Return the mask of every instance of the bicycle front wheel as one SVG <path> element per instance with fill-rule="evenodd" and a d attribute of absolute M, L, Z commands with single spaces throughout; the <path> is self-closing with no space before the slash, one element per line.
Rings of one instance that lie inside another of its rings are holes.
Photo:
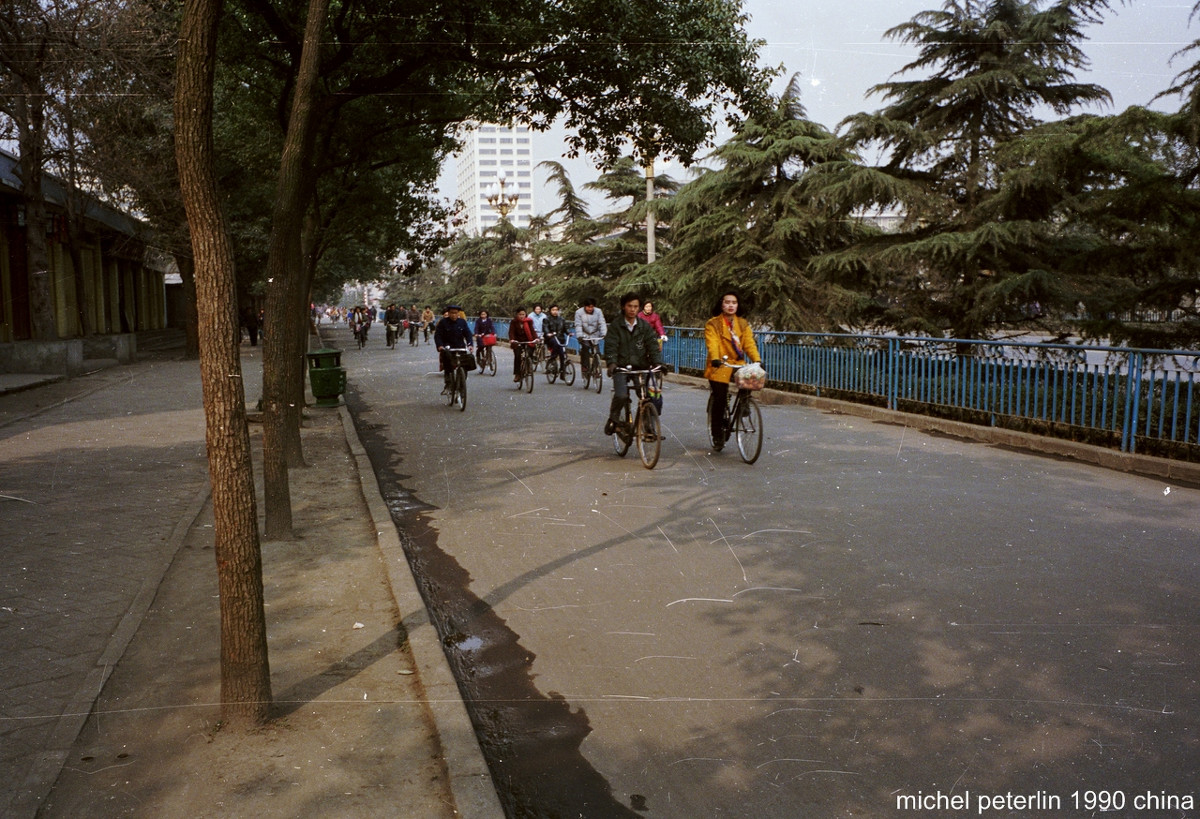
<path fill-rule="evenodd" d="M 457 398 L 460 411 L 465 411 L 467 403 L 467 378 L 465 370 L 457 367 L 455 375 Z"/>
<path fill-rule="evenodd" d="M 562 365 L 562 369 L 560 375 L 562 382 L 568 386 L 573 385 L 576 377 L 576 372 L 573 364 L 569 359 Z"/>
<path fill-rule="evenodd" d="M 534 385 L 534 366 L 527 358 L 524 364 L 522 385 L 527 393 L 532 393 Z"/>
<path fill-rule="evenodd" d="M 661 427 L 660 418 L 656 409 L 653 404 L 646 402 L 640 405 L 636 428 L 636 437 L 638 450 L 643 466 L 648 469 L 653 469 L 659 458 L 661 443 Z"/>
<path fill-rule="evenodd" d="M 597 362 L 595 366 L 594 372 L 595 390 L 598 395 L 602 390 L 602 383 L 603 377 L 601 369 Z"/>
<path fill-rule="evenodd" d="M 741 400 L 737 418 L 734 422 L 736 426 L 736 437 L 739 453 L 743 461 L 748 464 L 753 464 L 758 458 L 761 451 L 763 435 L 761 412 L 757 403 L 752 397 L 748 396 Z"/>
<path fill-rule="evenodd" d="M 496 358 L 492 349 L 489 347 L 487 350 L 487 368 L 489 375 L 494 377 L 497 373 Z M 483 369 L 481 368 L 481 373 Z"/>
<path fill-rule="evenodd" d="M 546 363 L 545 374 L 546 379 L 549 384 L 553 384 L 558 378 L 558 366 L 556 361 L 551 360 Z"/>

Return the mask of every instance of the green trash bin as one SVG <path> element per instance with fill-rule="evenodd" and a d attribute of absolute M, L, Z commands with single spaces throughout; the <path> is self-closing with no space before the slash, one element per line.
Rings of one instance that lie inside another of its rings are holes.
<path fill-rule="evenodd" d="M 345 392 L 346 382 L 346 372 L 340 365 L 341 351 L 336 349 L 321 349 L 307 353 L 309 379 L 311 391 L 318 407 L 335 407 L 339 405 L 341 395 Z"/>

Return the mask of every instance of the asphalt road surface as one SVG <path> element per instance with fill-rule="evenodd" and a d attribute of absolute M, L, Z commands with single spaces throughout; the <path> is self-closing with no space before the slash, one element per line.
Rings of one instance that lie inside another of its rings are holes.
<path fill-rule="evenodd" d="M 341 330 L 350 404 L 469 705 L 509 816 L 820 817 L 923 815 L 1055 816 L 1192 816 L 1200 794 L 1200 674 L 1200 491 L 1152 480 L 795 406 L 763 406 L 766 441 L 758 464 L 744 465 L 733 450 L 711 454 L 704 429 L 705 388 L 666 384 L 662 457 L 654 471 L 642 468 L 634 451 L 619 459 L 601 432 L 610 396 L 538 379 L 532 395 L 513 389 L 510 353 L 502 350 L 498 377 L 470 374 L 467 412 L 446 407 L 432 346 L 384 348 L 382 336 L 359 352 Z"/>

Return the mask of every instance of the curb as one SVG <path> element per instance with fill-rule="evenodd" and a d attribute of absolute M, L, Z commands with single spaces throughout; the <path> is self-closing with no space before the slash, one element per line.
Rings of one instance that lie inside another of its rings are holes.
<path fill-rule="evenodd" d="M 995 427 L 987 427 L 964 422 L 938 418 L 834 399 L 768 389 L 761 391 L 760 403 L 767 405 L 778 404 L 806 406 L 826 413 L 849 415 L 880 423 L 888 423 L 928 433 L 940 433 L 978 443 L 1010 448 L 1034 454 L 1064 458 L 1111 470 L 1200 486 L 1200 464 L 1121 452 L 1089 444 Z M 705 379 L 690 375 L 667 374 L 668 381 L 701 388 L 707 387 Z"/>
<path fill-rule="evenodd" d="M 413 576 L 396 528 L 383 498 L 368 456 L 358 436 L 348 409 L 341 403 L 338 410 L 347 442 L 356 464 L 362 491 L 382 556 L 387 580 L 402 617 L 402 623 L 423 686 L 442 749 L 457 814 L 473 819 L 502 819 L 505 815 L 460 692 Z"/>

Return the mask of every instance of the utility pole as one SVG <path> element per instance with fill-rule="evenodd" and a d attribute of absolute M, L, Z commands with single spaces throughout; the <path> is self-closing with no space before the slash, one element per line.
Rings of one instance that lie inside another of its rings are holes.
<path fill-rule="evenodd" d="M 645 168 L 646 180 L 646 188 L 647 214 L 646 222 L 647 228 L 647 263 L 653 263 L 656 259 L 656 228 L 655 217 L 652 204 L 654 197 L 654 162 L 651 158 L 647 163 Z"/>

